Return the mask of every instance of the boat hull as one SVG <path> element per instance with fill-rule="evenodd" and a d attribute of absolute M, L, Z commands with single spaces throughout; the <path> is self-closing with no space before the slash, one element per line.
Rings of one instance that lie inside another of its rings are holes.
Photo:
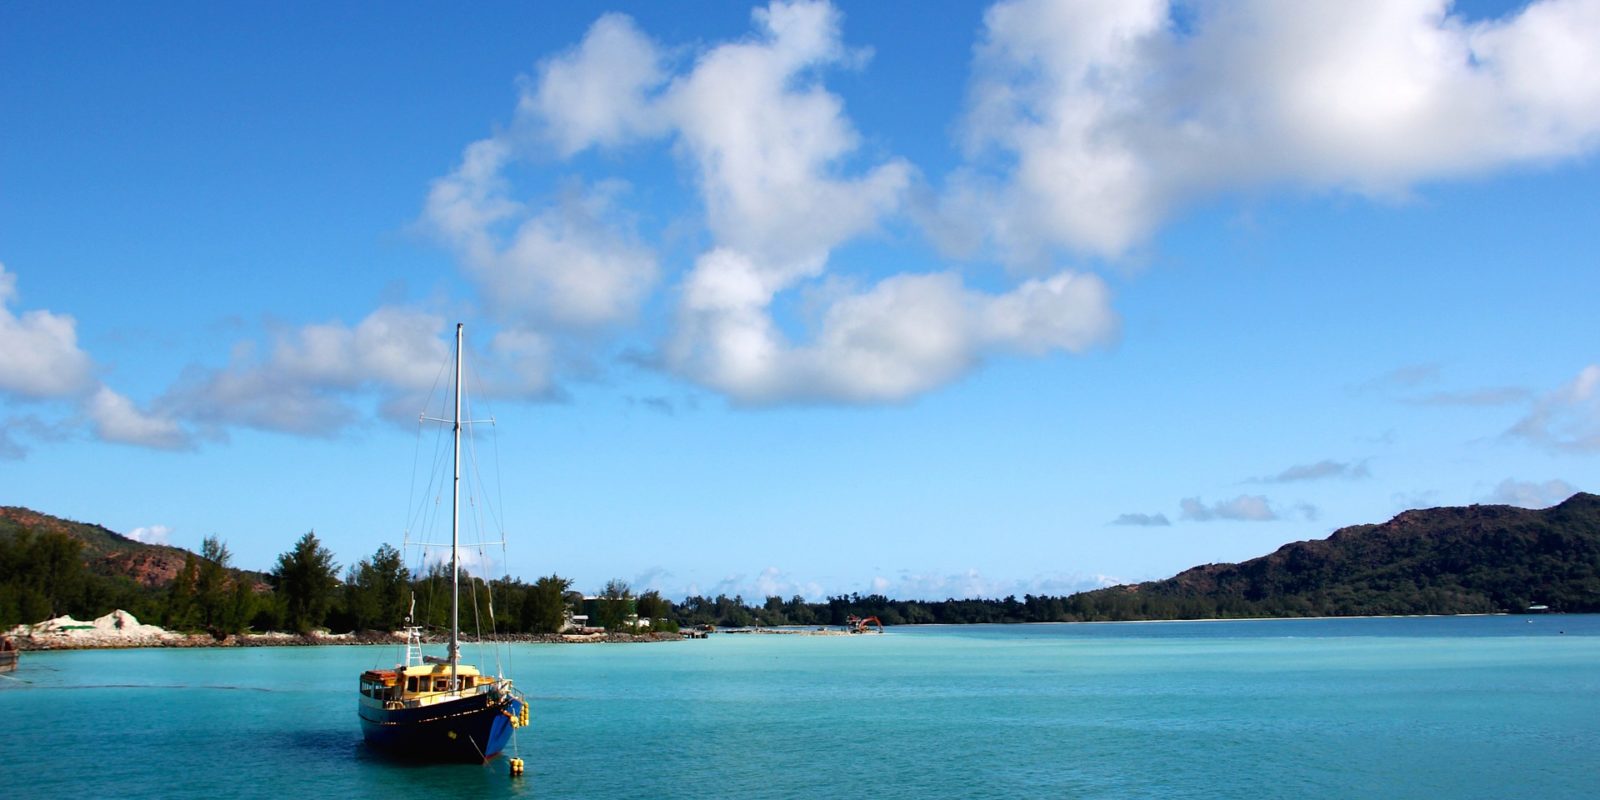
<path fill-rule="evenodd" d="M 516 698 L 485 693 L 415 708 L 385 709 L 363 699 L 359 710 L 364 739 L 369 746 L 391 756 L 413 760 L 452 763 L 484 763 L 498 755 L 509 741 L 512 731 L 511 719 L 521 712 L 522 701 Z"/>

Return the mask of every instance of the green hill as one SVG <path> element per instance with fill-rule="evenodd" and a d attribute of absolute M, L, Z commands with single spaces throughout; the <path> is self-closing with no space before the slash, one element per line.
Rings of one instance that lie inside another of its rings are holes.
<path fill-rule="evenodd" d="M 92 573 L 109 577 L 126 577 L 143 586 L 154 587 L 167 585 L 177 576 L 190 552 L 182 548 L 138 542 L 99 525 L 76 522 L 44 514 L 20 507 L 0 506 L 0 539 L 14 538 L 20 530 L 29 530 L 37 534 L 50 532 L 64 534 L 81 543 L 84 562 Z"/>
<path fill-rule="evenodd" d="M 85 620 L 121 607 L 144 619 L 183 629 L 218 628 L 219 608 L 230 601 L 234 617 L 249 618 L 241 609 L 257 606 L 253 597 L 268 590 L 266 574 L 216 565 L 183 548 L 139 542 L 98 525 L 75 522 L 23 508 L 0 506 L 0 630 L 20 622 L 32 623 L 67 612 Z M 239 597 L 221 596 L 234 591 Z"/>
<path fill-rule="evenodd" d="M 1075 597 L 1091 618 L 1159 618 L 1429 614 L 1520 612 L 1535 604 L 1566 612 L 1600 612 L 1600 496 L 1580 492 L 1557 506 L 1537 511 L 1492 504 L 1407 511 L 1382 524 L 1350 526 L 1324 539 L 1291 543 L 1268 555 L 1236 564 L 1212 564 L 1193 568 L 1168 579 L 1089 592 Z"/>

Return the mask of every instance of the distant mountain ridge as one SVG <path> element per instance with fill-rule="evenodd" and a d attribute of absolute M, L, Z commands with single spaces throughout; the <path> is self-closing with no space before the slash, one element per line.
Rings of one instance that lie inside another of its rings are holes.
<path fill-rule="evenodd" d="M 1405 511 L 1386 523 L 1348 526 L 1323 539 L 1286 544 L 1271 554 L 1235 564 L 1210 564 L 1192 568 L 1168 579 L 1093 591 L 1079 596 L 1095 605 L 1120 608 L 1144 618 L 1211 616 L 1298 616 L 1487 613 L 1507 611 L 1516 613 L 1541 604 L 1553 611 L 1600 612 L 1600 496 L 1580 492 L 1558 505 L 1538 511 L 1493 504 Z"/>

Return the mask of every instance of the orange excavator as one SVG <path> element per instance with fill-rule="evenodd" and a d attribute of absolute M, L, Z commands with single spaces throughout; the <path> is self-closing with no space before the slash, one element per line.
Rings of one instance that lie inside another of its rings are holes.
<path fill-rule="evenodd" d="M 848 629 L 850 633 L 869 633 L 872 626 L 876 626 L 878 633 L 883 633 L 884 629 L 882 623 L 876 616 L 860 617 L 852 615 L 847 618 L 846 623 Z"/>

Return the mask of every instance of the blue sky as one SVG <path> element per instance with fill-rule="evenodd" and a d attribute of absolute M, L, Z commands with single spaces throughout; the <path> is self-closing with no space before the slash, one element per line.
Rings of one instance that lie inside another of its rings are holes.
<path fill-rule="evenodd" d="M 0 9 L 0 500 L 191 548 L 216 533 L 246 566 L 262 568 L 311 528 L 348 564 L 402 538 L 420 413 L 458 320 L 467 323 L 480 407 L 497 418 L 500 509 L 514 575 L 562 574 L 593 590 L 614 576 L 668 593 L 807 594 L 881 591 L 902 598 L 1057 593 L 1245 558 L 1414 507 L 1494 502 L 1540 507 L 1600 486 L 1600 163 L 1600 2 L 1162 3 L 839 4 L 396 5 L 383 10 L 298 3 L 81 8 L 17 2 Z"/>

